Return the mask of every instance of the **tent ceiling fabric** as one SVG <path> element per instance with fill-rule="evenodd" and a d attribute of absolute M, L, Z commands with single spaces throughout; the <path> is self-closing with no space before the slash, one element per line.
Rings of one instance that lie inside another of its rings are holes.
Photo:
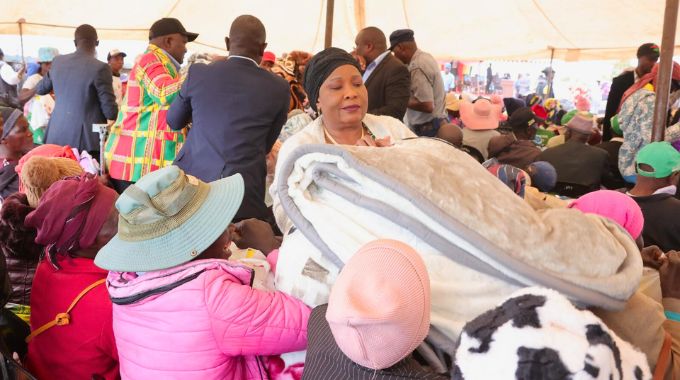
<path fill-rule="evenodd" d="M 362 26 L 375 25 L 388 35 L 393 30 L 408 27 L 414 29 L 416 39 L 420 47 L 438 57 L 470 60 L 485 59 L 533 59 L 550 57 L 551 47 L 555 49 L 555 58 L 569 60 L 632 58 L 638 45 L 645 42 L 661 42 L 664 0 L 503 0 L 335 0 L 333 45 L 346 49 L 353 48 L 355 35 Z M 23 34 L 71 37 L 75 26 L 87 22 L 97 28 L 101 39 L 122 39 L 147 40 L 149 26 L 160 17 L 175 17 L 181 20 L 188 30 L 201 33 L 197 41 L 206 51 L 225 50 L 224 38 L 233 19 L 239 14 L 252 14 L 260 18 L 266 26 L 270 49 L 278 53 L 294 50 L 318 51 L 323 48 L 325 25 L 325 0 L 288 0 L 275 2 L 267 0 L 232 1 L 228 0 L 22 0 L 5 5 L 0 16 L 0 34 L 19 34 L 18 20 L 24 18 Z M 680 41 L 680 28 L 675 42 Z"/>

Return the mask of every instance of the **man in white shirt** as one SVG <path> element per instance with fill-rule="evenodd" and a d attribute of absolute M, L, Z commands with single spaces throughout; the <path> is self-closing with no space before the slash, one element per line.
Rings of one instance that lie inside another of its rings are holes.
<path fill-rule="evenodd" d="M 121 71 L 124 65 L 124 58 L 126 57 L 126 53 L 122 52 L 117 49 L 113 49 L 108 53 L 107 57 L 107 61 L 111 69 L 113 78 L 113 88 L 116 99 L 116 102 L 120 108 L 122 102 L 123 95 L 122 86 L 121 75 Z"/>
<path fill-rule="evenodd" d="M 442 122 L 446 119 L 444 86 L 439 65 L 432 55 L 419 49 L 415 41 L 413 29 L 401 29 L 393 32 L 390 36 L 390 49 L 398 59 L 407 64 L 411 77 L 411 95 L 404 121 L 418 136 L 435 137 Z"/>
<path fill-rule="evenodd" d="M 444 84 L 444 89 L 446 93 L 453 91 L 455 88 L 455 77 L 451 72 L 452 67 L 451 63 L 446 63 L 444 67 L 444 72 L 442 72 L 442 77 Z"/>
<path fill-rule="evenodd" d="M 2 50 L 0 50 L 0 105 L 22 109 L 22 105 L 19 101 L 18 94 L 18 85 L 23 78 L 23 75 L 25 71 L 25 65 L 22 65 L 20 71 L 15 71 L 12 66 L 4 61 L 4 54 Z"/>

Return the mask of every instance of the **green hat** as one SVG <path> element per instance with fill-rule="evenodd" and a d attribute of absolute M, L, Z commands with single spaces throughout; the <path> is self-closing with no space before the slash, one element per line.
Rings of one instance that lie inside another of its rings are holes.
<path fill-rule="evenodd" d="M 653 142 L 642 148 L 638 153 L 636 162 L 637 168 L 637 174 L 644 177 L 659 178 L 665 178 L 670 176 L 675 172 L 680 171 L 680 154 L 669 142 Z M 653 171 L 645 171 L 640 168 L 641 163 L 653 167 Z"/>
<path fill-rule="evenodd" d="M 614 116 L 610 118 L 610 122 L 611 128 L 614 133 L 619 136 L 623 136 L 623 133 L 621 129 L 619 120 L 618 115 L 614 115 Z"/>
<path fill-rule="evenodd" d="M 244 194 L 244 183 L 242 177 L 238 174 L 209 183 L 205 183 L 194 177 L 186 174 L 176 166 L 170 166 L 148 174 L 129 187 L 121 194 L 116 203 L 119 214 L 118 232 L 111 241 L 100 250 L 95 259 L 95 264 L 104 269 L 123 272 L 143 272 L 167 269 L 193 260 L 218 239 L 231 222 L 242 202 Z"/>

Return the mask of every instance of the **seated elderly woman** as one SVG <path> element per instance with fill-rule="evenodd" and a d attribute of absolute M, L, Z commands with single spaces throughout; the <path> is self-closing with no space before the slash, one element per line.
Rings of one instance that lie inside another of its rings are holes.
<path fill-rule="evenodd" d="M 20 158 L 33 148 L 33 137 L 28 122 L 19 109 L 4 107 L 0 107 L 0 205 L 5 197 L 6 198 L 19 190 L 19 178 L 15 170 Z"/>
<path fill-rule="evenodd" d="M 98 252 L 117 232 L 118 213 L 114 205 L 118 196 L 114 190 L 101 184 L 97 178 L 89 174 L 84 174 L 79 177 L 72 177 L 54 182 L 42 195 L 36 209 L 25 218 L 26 227 L 37 229 L 36 243 L 46 247 L 45 258 L 38 264 L 31 293 L 31 334 L 27 339 L 29 345 L 25 363 L 28 369 L 40 379 L 119 379 L 118 353 L 114 339 L 112 323 L 112 304 L 104 284 L 108 272 L 94 266 L 94 259 Z"/>
<path fill-rule="evenodd" d="M 379 147 L 387 146 L 399 140 L 416 136 L 401 121 L 387 116 L 378 116 L 367 114 L 368 100 L 367 90 L 363 82 L 358 62 L 347 52 L 338 48 L 328 48 L 315 55 L 308 64 L 304 73 L 304 86 L 311 106 L 320 116 L 314 121 L 284 143 L 279 153 L 277 163 L 277 171 L 294 149 L 300 145 L 313 144 L 356 145 Z M 291 225 L 279 203 L 276 188 L 279 179 L 275 176 L 274 182 L 270 190 L 274 204 L 274 212 L 278 225 L 284 233 L 288 231 Z"/>

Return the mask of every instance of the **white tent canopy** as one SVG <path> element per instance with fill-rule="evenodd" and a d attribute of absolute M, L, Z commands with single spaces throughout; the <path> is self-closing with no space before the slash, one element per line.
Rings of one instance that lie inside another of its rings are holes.
<path fill-rule="evenodd" d="M 549 58 L 553 50 L 556 59 L 580 60 L 634 57 L 637 46 L 645 42 L 661 42 L 665 0 L 477 0 L 335 0 L 333 45 L 347 49 L 353 48 L 356 32 L 366 26 L 377 26 L 387 34 L 396 29 L 411 28 L 420 47 L 438 57 L 469 60 L 484 59 L 526 59 Z M 251 14 L 260 18 L 267 28 L 269 48 L 276 53 L 297 50 L 315 52 L 323 49 L 325 26 L 326 0 L 255 0 L 241 1 L 219 0 L 21 0 L 5 4 L 0 15 L 0 34 L 20 35 L 20 22 L 23 35 L 72 37 L 74 27 L 87 22 L 97 28 L 101 39 L 147 40 L 149 26 L 160 17 L 177 17 L 187 29 L 200 34 L 196 42 L 207 50 L 225 50 L 224 38 L 233 19 L 240 14 Z"/>

